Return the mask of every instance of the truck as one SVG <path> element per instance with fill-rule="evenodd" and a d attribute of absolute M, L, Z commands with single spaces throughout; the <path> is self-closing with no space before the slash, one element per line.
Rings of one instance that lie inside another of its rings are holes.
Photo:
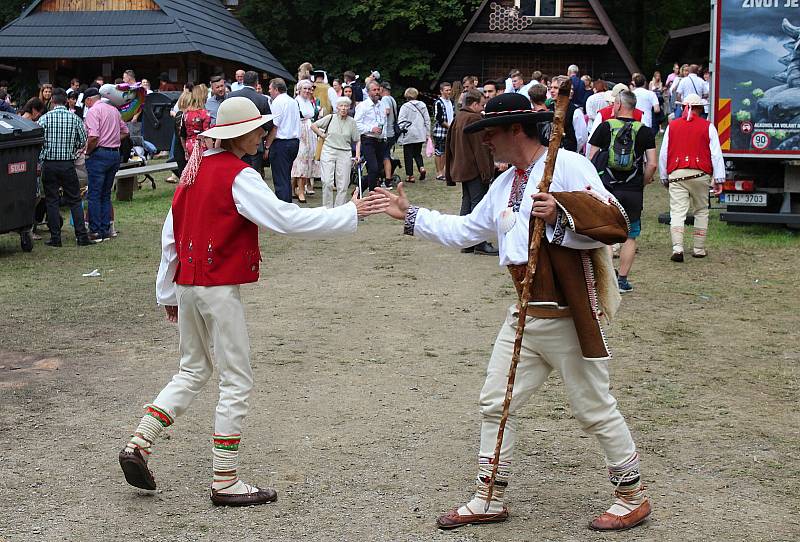
<path fill-rule="evenodd" d="M 800 229 L 800 0 L 712 0 L 710 69 L 712 74 L 710 89 L 710 116 L 719 134 L 720 144 L 726 167 L 726 178 L 720 200 L 726 206 L 719 219 L 732 224 L 782 224 L 793 229 Z"/>

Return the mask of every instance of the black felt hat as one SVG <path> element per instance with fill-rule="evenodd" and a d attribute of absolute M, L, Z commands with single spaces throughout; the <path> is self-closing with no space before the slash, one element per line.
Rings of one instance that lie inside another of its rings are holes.
<path fill-rule="evenodd" d="M 473 133 L 491 126 L 505 126 L 517 123 L 523 124 L 549 122 L 553 121 L 553 113 L 549 111 L 543 111 L 533 112 L 530 101 L 526 96 L 516 93 L 503 93 L 489 100 L 486 104 L 480 121 L 471 124 L 464 129 L 464 133 Z"/>

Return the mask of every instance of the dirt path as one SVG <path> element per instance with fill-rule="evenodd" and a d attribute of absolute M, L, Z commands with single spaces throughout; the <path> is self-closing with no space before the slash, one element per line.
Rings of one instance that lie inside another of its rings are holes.
<path fill-rule="evenodd" d="M 800 440 L 797 330 L 800 326 L 797 243 L 775 248 L 711 246 L 712 257 L 678 266 L 668 262 L 667 228 L 654 224 L 655 212 L 664 208 L 663 192 L 653 186 L 641 249 L 619 319 L 608 331 L 615 356 L 612 367 L 614 392 L 641 448 L 643 475 L 656 510 L 647 525 L 625 534 L 599 535 L 587 530 L 585 522 L 608 505 L 611 493 L 599 448 L 576 428 L 558 378 L 553 377 L 523 410 L 514 477 L 508 494 L 513 518 L 504 524 L 442 533 L 434 527 L 433 518 L 471 495 L 478 434 L 477 398 L 494 335 L 514 294 L 509 278 L 493 258 L 465 255 L 400 235 L 401 225 L 382 217 L 370 218 L 353 238 L 311 243 L 266 235 L 263 281 L 244 290 L 257 386 L 244 434 L 241 472 L 246 480 L 278 488 L 278 504 L 248 509 L 216 509 L 208 499 L 211 421 L 217 394 L 212 384 L 157 446 L 152 465 L 161 489 L 153 495 L 131 489 L 122 479 L 115 457 L 141 415 L 140 406 L 152 399 L 176 369 L 177 332 L 153 305 L 152 282 L 158 259 L 158 220 L 142 220 L 142 231 L 119 239 L 86 262 L 58 261 L 41 247 L 38 262 L 12 253 L 13 239 L 0 245 L 0 410 L 0 466 L 5 477 L 0 487 L 0 540 L 221 540 L 419 541 L 566 540 L 796 540 L 800 538 Z M 413 188 L 414 200 L 443 209 L 457 210 L 461 193 L 430 182 Z M 103 278 L 94 282 L 75 279 L 87 267 L 102 267 Z"/>

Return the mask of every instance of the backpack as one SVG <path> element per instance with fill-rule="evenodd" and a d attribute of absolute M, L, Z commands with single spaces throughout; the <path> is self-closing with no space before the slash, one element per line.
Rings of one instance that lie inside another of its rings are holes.
<path fill-rule="evenodd" d="M 642 125 L 641 122 L 628 120 L 624 121 L 614 118 L 607 121 L 610 127 L 611 137 L 608 149 L 608 160 L 607 169 L 613 183 L 627 183 L 638 173 L 638 164 L 635 154 L 635 145 L 638 132 Z M 631 173 L 623 180 L 617 180 L 615 173 Z"/>

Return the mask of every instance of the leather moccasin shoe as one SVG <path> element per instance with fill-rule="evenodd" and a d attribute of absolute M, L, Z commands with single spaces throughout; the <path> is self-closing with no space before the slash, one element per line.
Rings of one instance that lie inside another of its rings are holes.
<path fill-rule="evenodd" d="M 673 252 L 670 258 L 671 261 L 675 262 L 679 262 L 679 263 L 684 261 L 684 256 L 683 252 Z"/>
<path fill-rule="evenodd" d="M 590 529 L 598 531 L 620 531 L 632 528 L 642 523 L 651 513 L 650 499 L 646 499 L 643 503 L 625 515 L 620 516 L 606 512 L 594 519 L 589 525 Z"/>
<path fill-rule="evenodd" d="M 218 492 L 212 489 L 211 500 L 214 505 L 219 506 L 246 506 L 266 504 L 277 500 L 277 492 L 270 488 L 259 489 L 256 493 L 236 494 L 230 494 Z"/>
<path fill-rule="evenodd" d="M 156 490 L 156 483 L 151 471 L 149 469 L 146 462 L 142 456 L 138 448 L 130 452 L 123 449 L 119 454 L 119 462 L 127 482 L 131 485 L 138 488 L 148 490 Z"/>
<path fill-rule="evenodd" d="M 439 517 L 435 520 L 439 529 L 448 530 L 471 524 L 476 524 L 495 523 L 502 522 L 508 519 L 509 513 L 507 508 L 503 507 L 502 511 L 494 514 L 474 514 L 462 515 L 458 514 L 458 508 L 454 509 L 446 514 Z"/>

